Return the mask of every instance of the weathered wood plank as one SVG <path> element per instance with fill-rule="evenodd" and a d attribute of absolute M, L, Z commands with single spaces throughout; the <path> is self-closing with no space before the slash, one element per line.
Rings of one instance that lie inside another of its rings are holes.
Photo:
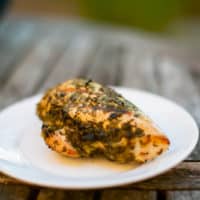
<path fill-rule="evenodd" d="M 66 191 L 62 190 L 48 189 L 41 189 L 38 195 L 37 200 L 69 200 L 92 200 L 94 192 L 92 191 Z"/>
<path fill-rule="evenodd" d="M 169 192 L 167 196 L 167 200 L 199 200 L 200 195 L 200 191 L 191 191 L 193 192 L 186 191 L 183 191 L 179 192 Z"/>
<path fill-rule="evenodd" d="M 127 189 L 148 190 L 200 190 L 200 162 L 191 162 L 187 161 L 189 162 L 184 162 L 178 165 L 178 166 L 163 174 L 151 179 L 137 183 L 128 185 L 127 186 L 119 187 L 118 188 L 123 189 Z M 21 182 L 9 177 L 2 174 L 0 174 L 0 183 L 19 184 L 25 184 Z"/>
<path fill-rule="evenodd" d="M 142 200 L 155 200 L 156 198 L 156 192 L 151 192 L 151 193 L 147 191 L 140 191 L 124 190 L 120 190 L 116 189 L 114 190 L 106 190 L 102 192 L 101 200 L 116 200 L 114 199 L 121 200 Z"/>
<path fill-rule="evenodd" d="M 30 190 L 28 186 L 24 186 L 20 185 L 21 186 L 11 185 L 3 185 L 1 186 L 0 187 L 0 199 L 3 200 L 24 200 L 28 199 L 30 192 Z"/>
<path fill-rule="evenodd" d="M 159 85 L 159 92 L 160 94 L 172 99 L 177 102 L 179 103 L 191 112 L 194 116 L 199 124 L 200 124 L 200 110 L 199 105 L 200 99 L 199 95 L 198 90 L 189 72 L 189 69 L 187 65 L 173 59 L 173 60 L 168 57 L 164 56 L 160 56 L 159 58 L 158 56 L 155 63 L 156 67 L 156 74 Z"/>
<path fill-rule="evenodd" d="M 57 199 L 58 200 L 62 200 L 66 199 L 65 197 L 65 193 L 61 190 L 45 189 L 41 189 L 37 197 L 37 200 L 53 200 Z"/>
<path fill-rule="evenodd" d="M 162 57 L 160 56 L 155 63 L 156 68 L 155 72 L 159 87 L 159 94 L 171 99 L 183 106 L 185 108 L 193 115 L 197 122 L 200 127 L 200 108 L 199 104 L 200 100 L 200 96 L 197 88 L 193 81 L 188 68 L 182 64 L 181 64 L 175 60 L 171 60 L 170 58 L 164 56 Z M 199 160 L 200 158 L 200 143 L 198 143 L 195 149 L 188 159 L 195 159 Z"/>
<path fill-rule="evenodd" d="M 198 66 L 198 71 L 197 69 L 195 70 L 190 68 L 190 72 L 194 82 L 195 82 L 196 88 L 197 86 L 198 90 L 200 95 L 200 66 Z M 195 61 L 198 62 L 200 61 Z"/>
<path fill-rule="evenodd" d="M 103 84 L 110 85 L 117 85 L 119 77 L 118 76 L 120 72 L 119 63 L 120 65 L 121 53 L 121 48 L 114 43 L 109 43 L 109 41 L 104 41 L 103 43 L 100 39 L 100 44 L 93 59 L 92 58 L 89 64 L 88 62 L 88 69 L 87 73 L 85 77 L 89 79 L 92 79 Z"/>
<path fill-rule="evenodd" d="M 3 33 L 0 34 L 0 42 L 1 46 L 0 53 L 0 61 L 1 59 L 0 68 L 1 69 L 0 76 L 0 87 L 2 87 L 2 85 L 8 78 L 8 77 L 15 65 L 28 50 L 33 46 L 36 39 L 39 39 L 40 35 L 39 28 L 36 28 L 36 24 L 29 22 L 24 22 L 24 23 L 17 21 L 13 20 L 9 20 L 7 24 L 8 24 L 6 28 L 4 29 Z"/>
<path fill-rule="evenodd" d="M 38 195 L 37 200 L 53 200 L 57 199 L 58 200 L 62 200 L 66 199 L 65 194 L 66 193 L 61 190 L 45 189 L 41 189 Z"/>
<path fill-rule="evenodd" d="M 123 61 L 122 68 L 123 68 L 121 81 L 121 85 L 128 87 L 137 88 L 149 91 L 156 93 L 158 93 L 158 86 L 155 78 L 154 69 L 154 60 L 152 54 L 152 53 L 143 52 L 139 50 L 136 51 L 135 47 L 128 47 L 127 49 L 126 47 L 123 57 Z"/>
<path fill-rule="evenodd" d="M 94 49 L 95 51 L 96 46 L 95 37 L 94 39 L 92 35 L 88 35 L 88 33 L 82 32 L 76 35 L 78 36 L 73 37 L 69 44 L 67 48 L 64 52 L 62 56 L 54 68 L 51 73 L 47 78 L 47 79 L 41 87 L 40 90 L 42 91 L 68 79 L 84 75 L 85 71 L 83 69 L 93 55 Z"/>
<path fill-rule="evenodd" d="M 52 31 L 40 41 L 38 43 L 26 57 L 16 67 L 16 69 L 11 76 L 7 84 L 3 87 L 1 92 L 0 107 L 1 108 L 23 97 L 28 96 L 35 92 L 43 81 L 45 80 L 47 75 L 51 70 L 54 66 L 54 65 L 62 54 L 66 46 L 66 41 L 64 37 L 63 37 L 65 32 L 61 31 L 62 30 L 56 31 Z"/>

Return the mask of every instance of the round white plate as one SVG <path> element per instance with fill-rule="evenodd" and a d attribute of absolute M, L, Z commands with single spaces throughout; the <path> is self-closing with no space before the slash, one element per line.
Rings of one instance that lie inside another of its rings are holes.
<path fill-rule="evenodd" d="M 146 92 L 116 87 L 115 89 L 125 97 L 137 105 L 158 124 L 170 139 L 171 143 L 169 150 L 154 160 L 138 166 L 131 164 L 119 164 L 102 159 L 72 159 L 64 157 L 50 150 L 44 143 L 40 133 L 41 123 L 35 114 L 36 104 L 42 96 L 39 95 L 26 99 L 7 108 L 0 113 L 0 171 L 11 176 L 26 182 L 33 184 L 51 187 L 63 188 L 80 189 L 108 187 L 137 182 L 160 174 L 175 166 L 189 155 L 194 148 L 198 140 L 198 129 L 196 123 L 188 113 L 184 109 L 172 102 L 163 98 Z"/>

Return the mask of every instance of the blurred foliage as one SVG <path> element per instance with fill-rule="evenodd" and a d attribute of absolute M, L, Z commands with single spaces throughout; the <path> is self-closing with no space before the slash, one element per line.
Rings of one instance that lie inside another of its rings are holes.
<path fill-rule="evenodd" d="M 181 21 L 184 21 L 185 17 L 192 16 L 200 15 L 200 0 L 59 0 L 55 1 L 45 0 L 12 0 L 12 5 L 13 11 L 17 11 L 20 13 L 29 13 L 45 15 L 68 16 L 82 16 L 89 19 L 112 24 L 118 24 L 133 27 L 150 31 L 165 31 L 169 25 L 173 24 L 174 21 L 181 19 Z M 4 2 L 11 1 L 9 0 L 0 0 L 1 4 Z"/>
<path fill-rule="evenodd" d="M 145 30 L 152 31 L 160 31 L 164 30 L 167 25 L 178 18 L 182 16 L 182 17 L 188 14 L 200 14 L 200 1 L 196 0 L 77 0 L 79 4 L 80 8 L 81 15 L 88 18 L 108 23 L 125 25 L 137 27 Z"/>

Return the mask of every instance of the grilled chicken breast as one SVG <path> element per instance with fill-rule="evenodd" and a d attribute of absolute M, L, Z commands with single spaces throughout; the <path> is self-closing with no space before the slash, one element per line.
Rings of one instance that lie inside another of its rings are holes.
<path fill-rule="evenodd" d="M 76 79 L 65 82 L 46 92 L 46 93 L 38 104 L 37 107 L 37 114 L 43 122 L 42 129 L 42 135 L 47 145 L 53 150 L 66 156 L 73 157 L 84 157 L 105 156 L 107 159 L 124 163 L 132 161 L 143 162 L 150 160 L 156 157 L 167 149 L 169 145 L 169 140 L 141 110 L 112 89 L 101 85 L 91 80 Z"/>

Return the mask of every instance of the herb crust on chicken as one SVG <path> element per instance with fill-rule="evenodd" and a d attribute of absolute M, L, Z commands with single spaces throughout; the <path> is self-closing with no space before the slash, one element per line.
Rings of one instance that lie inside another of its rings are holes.
<path fill-rule="evenodd" d="M 123 163 L 134 161 L 143 162 L 151 160 L 159 155 L 167 149 L 169 145 L 169 140 L 141 110 L 112 89 L 108 87 L 99 84 L 91 80 L 73 79 L 60 84 L 54 88 L 48 90 L 37 105 L 37 114 L 43 122 L 42 129 L 42 135 L 47 145 L 53 150 L 66 156 L 78 158 L 79 157 L 88 157 L 105 156 L 107 159 Z"/>

